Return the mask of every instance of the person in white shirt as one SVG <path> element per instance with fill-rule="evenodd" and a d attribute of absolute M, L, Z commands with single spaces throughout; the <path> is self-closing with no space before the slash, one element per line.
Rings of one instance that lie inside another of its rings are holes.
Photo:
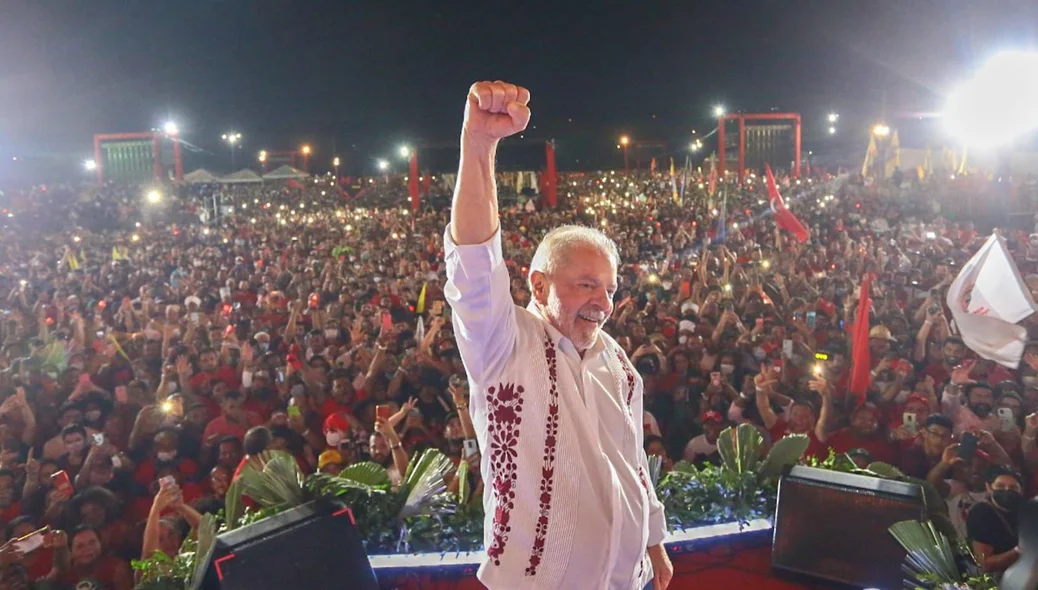
<path fill-rule="evenodd" d="M 531 262 L 528 277 L 533 301 L 525 309 L 512 304 L 509 276 L 503 258 L 494 165 L 498 140 L 524 130 L 530 119 L 528 90 L 505 82 L 479 82 L 469 89 L 461 140 L 461 159 L 449 226 L 444 235 L 447 282 L 444 293 L 453 310 L 454 330 L 471 385 L 470 412 L 482 453 L 485 559 L 476 575 L 491 590 L 582 588 L 621 590 L 666 589 L 674 570 L 661 543 L 666 533 L 665 513 L 648 480 L 648 467 L 643 447 L 643 384 L 625 352 L 600 329 L 613 310 L 619 258 L 615 243 L 596 229 L 562 226 L 545 235 Z"/>

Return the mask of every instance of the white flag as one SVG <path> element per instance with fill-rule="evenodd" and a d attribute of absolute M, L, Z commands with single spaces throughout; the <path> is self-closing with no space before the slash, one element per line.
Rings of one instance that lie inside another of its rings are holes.
<path fill-rule="evenodd" d="M 982 357 L 1014 369 L 1018 367 L 1027 339 L 1027 330 L 1016 324 L 1036 311 L 1036 305 L 1008 253 L 1003 238 L 993 234 L 979 250 L 964 266 L 949 288 L 947 302 L 963 340 L 969 348 Z"/>

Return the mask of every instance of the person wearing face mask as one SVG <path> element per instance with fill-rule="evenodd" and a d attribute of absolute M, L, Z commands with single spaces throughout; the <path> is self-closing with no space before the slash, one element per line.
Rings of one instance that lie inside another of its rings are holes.
<path fill-rule="evenodd" d="M 146 487 L 156 480 L 159 469 L 168 465 L 173 465 L 184 480 L 192 480 L 196 478 L 199 472 L 198 463 L 189 457 L 181 456 L 179 452 L 179 434 L 173 427 L 163 427 L 153 438 L 150 456 L 138 465 L 133 478 L 134 482 L 141 486 Z"/>
<path fill-rule="evenodd" d="M 1022 481 L 1019 473 L 1007 468 L 996 468 L 991 470 L 987 479 L 988 500 L 975 506 L 970 510 L 967 521 L 967 535 L 979 565 L 986 573 L 999 574 L 1016 562 L 1020 554 L 1018 546 L 1018 519 L 1019 509 L 1025 500 Z"/>

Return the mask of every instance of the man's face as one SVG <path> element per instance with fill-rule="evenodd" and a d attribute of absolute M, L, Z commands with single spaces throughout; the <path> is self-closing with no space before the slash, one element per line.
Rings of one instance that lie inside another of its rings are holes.
<path fill-rule="evenodd" d="M 0 507 L 6 508 L 13 502 L 14 498 L 15 481 L 12 476 L 5 475 L 0 477 Z"/>
<path fill-rule="evenodd" d="M 985 418 L 991 413 L 994 403 L 994 399 L 993 392 L 989 389 L 985 387 L 974 387 L 970 392 L 968 397 L 970 408 L 978 418 Z"/>
<path fill-rule="evenodd" d="M 723 423 L 711 420 L 704 423 L 703 427 L 705 436 L 708 443 L 714 444 L 717 440 L 723 428 Z"/>
<path fill-rule="evenodd" d="M 960 364 L 965 354 L 965 346 L 959 343 L 953 342 L 948 342 L 942 348 L 942 353 L 945 363 L 949 366 L 954 367 Z"/>
<path fill-rule="evenodd" d="M 204 371 L 212 371 L 216 369 L 218 365 L 218 357 L 216 353 L 210 351 L 202 354 L 199 359 L 200 368 Z"/>
<path fill-rule="evenodd" d="M 851 429 L 859 436 L 871 436 L 878 430 L 878 422 L 876 414 L 872 409 L 861 409 L 853 414 L 850 423 Z"/>
<path fill-rule="evenodd" d="M 73 432 L 63 436 L 63 441 L 66 451 L 71 455 L 75 455 L 81 452 L 85 447 L 85 438 L 80 432 Z"/>
<path fill-rule="evenodd" d="M 331 393 L 334 398 L 341 403 L 352 403 L 354 392 L 352 385 L 348 379 L 344 377 L 333 379 Z"/>
<path fill-rule="evenodd" d="M 616 270 L 610 258 L 594 248 L 587 246 L 572 246 L 563 258 L 564 262 L 557 265 L 551 277 L 535 271 L 530 278 L 535 299 L 550 323 L 572 342 L 579 351 L 587 350 L 595 341 L 601 327 L 612 312 L 613 306 L 612 297 L 617 287 Z"/>
<path fill-rule="evenodd" d="M 240 420 L 244 417 L 243 402 L 240 398 L 236 399 L 232 398 L 225 398 L 221 404 L 221 409 L 226 417 L 236 420 Z"/>
<path fill-rule="evenodd" d="M 378 434 L 372 434 L 369 440 L 369 454 L 374 462 L 384 465 L 387 465 L 391 456 L 391 452 L 388 444 L 384 437 Z"/>
<path fill-rule="evenodd" d="M 80 508 L 80 516 L 83 524 L 96 528 L 102 526 L 105 522 L 106 514 L 104 508 L 99 504 L 95 502 L 84 502 Z"/>
<path fill-rule="evenodd" d="M 81 411 L 77 409 L 69 409 L 62 413 L 58 421 L 59 426 L 63 428 L 68 425 L 74 423 L 82 423 L 83 419 L 83 416 Z"/>
<path fill-rule="evenodd" d="M 81 567 L 89 565 L 95 562 L 101 556 L 101 545 L 98 536 L 91 530 L 86 530 L 75 535 L 72 541 L 71 551 L 73 560 L 76 565 Z"/>
<path fill-rule="evenodd" d="M 218 461 L 218 465 L 228 469 L 235 469 L 240 462 L 242 457 L 241 451 L 237 445 L 233 443 L 221 443 L 219 447 Z"/>
<path fill-rule="evenodd" d="M 224 497 L 230 484 L 230 470 L 221 464 L 211 470 L 209 479 L 211 488 L 218 497 Z"/>
<path fill-rule="evenodd" d="M 890 350 L 890 342 L 884 338 L 870 338 L 869 342 L 870 352 L 875 356 L 883 356 Z"/>
<path fill-rule="evenodd" d="M 808 407 L 801 405 L 794 405 L 790 412 L 789 426 L 790 432 L 805 434 L 811 431 L 815 426 L 815 421 L 814 412 Z"/>
<path fill-rule="evenodd" d="M 924 429 L 922 438 L 924 451 L 928 456 L 934 457 L 938 457 L 952 441 L 952 431 L 946 427 L 935 424 L 932 424 Z"/>

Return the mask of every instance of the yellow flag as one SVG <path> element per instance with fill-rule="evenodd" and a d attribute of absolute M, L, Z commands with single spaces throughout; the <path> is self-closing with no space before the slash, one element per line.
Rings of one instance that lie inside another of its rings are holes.
<path fill-rule="evenodd" d="M 425 312 L 425 304 L 427 288 L 427 283 L 423 283 L 423 286 L 417 300 L 416 312 L 420 314 Z"/>
<path fill-rule="evenodd" d="M 672 156 L 670 159 L 670 176 L 672 188 L 672 197 L 675 203 L 679 203 L 679 194 L 677 188 L 675 171 L 674 160 Z"/>

